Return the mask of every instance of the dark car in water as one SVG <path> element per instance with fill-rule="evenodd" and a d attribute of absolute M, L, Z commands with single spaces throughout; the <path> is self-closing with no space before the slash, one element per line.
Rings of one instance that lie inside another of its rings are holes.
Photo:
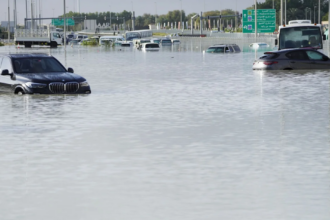
<path fill-rule="evenodd" d="M 237 53 L 241 52 L 241 51 L 238 45 L 236 44 L 218 44 L 214 45 L 210 47 L 206 50 L 206 53 Z"/>
<path fill-rule="evenodd" d="M 3 93 L 26 94 L 91 94 L 91 89 L 86 79 L 74 73 L 74 69 L 70 68 L 66 69 L 57 59 L 50 55 L 38 53 L 40 54 L 14 54 L 0 55 L 0 92 Z"/>
<path fill-rule="evenodd" d="M 299 49 L 285 49 L 277 51 L 267 52 L 253 63 L 253 70 L 292 70 L 315 69 L 330 69 L 330 58 L 313 48 L 301 48 Z"/>

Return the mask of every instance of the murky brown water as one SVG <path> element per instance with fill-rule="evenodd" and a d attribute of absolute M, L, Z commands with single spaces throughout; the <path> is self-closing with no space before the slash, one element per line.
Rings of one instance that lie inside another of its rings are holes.
<path fill-rule="evenodd" d="M 274 73 L 255 72 L 251 70 L 254 54 L 246 53 L 223 55 L 210 55 L 185 49 L 183 44 L 175 48 L 163 48 L 160 52 L 148 53 L 127 49 L 123 50 L 113 49 L 76 47 L 67 49 L 66 56 L 63 49 L 33 49 L 29 51 L 50 53 L 77 73 L 85 77 L 92 86 L 92 95 L 53 96 L 35 95 L 18 96 L 4 94 L 0 95 L 0 220 L 43 220 L 47 219 L 106 220 L 110 219 L 133 220 L 216 220 L 221 219 L 242 220 L 298 220 L 330 220 L 330 130 L 329 71 Z M 8 52 L 9 48 L 1 47 L 0 52 Z"/>

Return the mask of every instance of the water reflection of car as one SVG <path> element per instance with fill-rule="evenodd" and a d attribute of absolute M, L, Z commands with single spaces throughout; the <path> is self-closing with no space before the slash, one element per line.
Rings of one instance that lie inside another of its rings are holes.
<path fill-rule="evenodd" d="M 330 69 L 330 58 L 314 49 L 310 48 L 302 48 L 300 49 L 286 49 L 278 51 L 267 52 L 253 63 L 253 70 L 289 70 L 310 69 Z"/>
<path fill-rule="evenodd" d="M 218 44 L 214 45 L 210 47 L 206 50 L 206 53 L 236 53 L 241 52 L 241 51 L 238 45 L 234 44 Z"/>
<path fill-rule="evenodd" d="M 57 59 L 52 56 L 46 54 L 42 54 L 20 54 L 0 55 L 0 62 L 1 63 L 0 70 L 1 73 L 0 78 L 0 92 L 6 93 L 23 94 L 90 94 L 91 90 L 87 81 L 82 77 L 74 73 L 73 69 L 71 68 L 66 69 Z"/>
<path fill-rule="evenodd" d="M 74 39 L 72 40 L 68 43 L 68 45 L 73 46 L 74 45 L 78 45 L 80 41 L 81 40 Z"/>

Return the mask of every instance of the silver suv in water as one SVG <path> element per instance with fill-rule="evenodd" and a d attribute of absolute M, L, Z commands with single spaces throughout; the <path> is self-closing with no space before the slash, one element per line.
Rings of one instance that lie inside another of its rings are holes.
<path fill-rule="evenodd" d="M 241 51 L 238 45 L 234 44 L 218 44 L 214 45 L 210 47 L 206 50 L 206 53 L 234 53 L 241 52 Z"/>
<path fill-rule="evenodd" d="M 253 63 L 253 70 L 288 70 L 311 69 L 330 69 L 330 62 L 329 57 L 323 54 L 312 48 L 304 48 L 300 49 L 288 49 L 277 51 L 267 52 L 261 57 Z"/>

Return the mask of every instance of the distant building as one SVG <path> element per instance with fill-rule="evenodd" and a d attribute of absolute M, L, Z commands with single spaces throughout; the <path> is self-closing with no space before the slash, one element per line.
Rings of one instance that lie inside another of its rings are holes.
<path fill-rule="evenodd" d="M 96 30 L 97 26 L 96 20 L 92 19 L 90 20 L 84 20 L 84 28 L 82 29 L 87 30 L 92 30 L 92 31 Z"/>
<path fill-rule="evenodd" d="M 1 27 L 5 29 L 7 32 L 8 25 L 8 21 L 1 21 Z M 14 21 L 10 21 L 10 32 L 13 33 L 14 31 Z"/>

